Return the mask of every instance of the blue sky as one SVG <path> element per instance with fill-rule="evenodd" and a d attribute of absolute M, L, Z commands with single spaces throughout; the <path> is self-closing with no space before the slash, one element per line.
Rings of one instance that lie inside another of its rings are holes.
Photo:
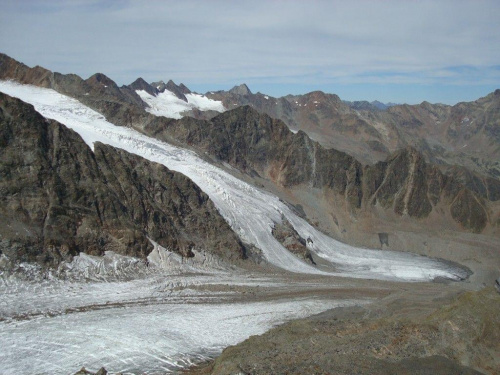
<path fill-rule="evenodd" d="M 149 81 L 172 79 L 200 92 L 229 88 L 245 81 L 253 92 L 259 91 L 276 96 L 319 90 L 337 94 L 344 100 L 378 100 L 395 102 L 418 103 L 424 100 L 449 104 L 477 99 L 500 87 L 500 0 L 408 1 L 401 0 L 359 1 L 280 0 L 228 1 L 198 1 L 36 0 L 0 0 L 0 50 L 30 66 L 39 65 L 64 73 L 75 73 L 85 78 L 100 71 L 121 84 L 128 84 L 140 76 Z"/>

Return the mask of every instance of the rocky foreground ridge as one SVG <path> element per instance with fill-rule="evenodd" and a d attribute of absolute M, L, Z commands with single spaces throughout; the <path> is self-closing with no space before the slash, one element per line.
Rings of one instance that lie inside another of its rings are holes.
<path fill-rule="evenodd" d="M 186 372 L 191 375 L 201 375 L 244 374 L 248 375 L 273 374 L 401 375 L 432 374 L 438 375 L 461 374 L 465 375 L 488 374 L 498 374 L 500 370 L 500 360 L 497 354 L 500 349 L 500 323 L 497 312 L 500 307 L 500 295 L 491 287 L 478 292 L 467 292 L 454 296 L 441 297 L 434 300 L 422 297 L 429 292 L 409 293 L 394 295 L 368 306 L 335 309 L 312 317 L 291 322 L 275 328 L 260 336 L 253 336 L 242 343 L 228 348 L 215 360 Z"/>
<path fill-rule="evenodd" d="M 93 152 L 76 133 L 58 122 L 45 119 L 30 105 L 0 93 L 0 253 L 4 253 L 12 261 L 35 261 L 53 266 L 81 252 L 101 256 L 107 249 L 125 255 L 144 258 L 154 249 L 148 238 L 168 249 L 189 257 L 193 249 L 210 251 L 227 259 L 238 259 L 245 256 L 243 245 L 206 195 L 187 177 L 139 157 L 97 142 Z"/>

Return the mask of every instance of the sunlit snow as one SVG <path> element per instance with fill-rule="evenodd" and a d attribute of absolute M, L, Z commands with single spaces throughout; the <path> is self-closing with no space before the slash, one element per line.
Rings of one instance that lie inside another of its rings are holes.
<path fill-rule="evenodd" d="M 145 110 L 157 116 L 162 116 L 170 118 L 179 119 L 183 117 L 183 112 L 188 111 L 195 108 L 201 111 L 213 110 L 219 112 L 224 112 L 225 109 L 222 102 L 210 99 L 203 95 L 191 93 L 184 96 L 188 99 L 188 103 L 179 98 L 173 93 L 167 90 L 155 96 L 152 95 L 143 90 L 137 90 L 136 92 L 149 107 Z"/>

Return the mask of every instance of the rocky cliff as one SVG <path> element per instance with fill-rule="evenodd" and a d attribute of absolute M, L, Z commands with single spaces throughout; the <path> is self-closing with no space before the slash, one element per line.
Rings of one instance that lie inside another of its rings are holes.
<path fill-rule="evenodd" d="M 0 93 L 0 253 L 4 253 L 10 260 L 33 261 L 53 265 L 80 252 L 97 255 L 109 250 L 122 254 L 145 258 L 152 249 L 148 237 L 169 249 L 189 258 L 193 249 L 206 250 L 230 259 L 245 257 L 244 248 L 207 196 L 187 177 L 139 157 L 103 144 L 95 143 L 94 153 L 76 133 L 57 122 L 47 120 L 37 113 L 32 106 Z"/>
<path fill-rule="evenodd" d="M 294 135 L 285 124 L 246 106 L 219 115 L 208 122 L 202 122 L 187 118 L 169 123 L 160 129 L 148 129 L 161 138 L 172 137 L 183 143 L 196 146 L 219 159 L 251 174 L 270 179 L 281 187 L 292 188 L 301 185 L 332 192 L 346 203 L 347 208 L 353 212 L 360 210 L 370 210 L 372 206 L 378 205 L 399 215 L 418 219 L 427 217 L 439 205 L 444 205 L 453 219 L 468 231 L 481 232 L 488 224 L 488 194 L 481 194 L 466 187 L 458 179 L 445 175 L 435 166 L 429 165 L 418 151 L 409 147 L 392 154 L 387 160 L 373 165 L 364 166 L 354 158 L 342 152 L 324 148 L 301 131 Z"/>

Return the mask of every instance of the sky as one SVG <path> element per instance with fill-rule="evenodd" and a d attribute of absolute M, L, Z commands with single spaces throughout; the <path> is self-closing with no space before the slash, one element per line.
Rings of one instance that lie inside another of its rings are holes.
<path fill-rule="evenodd" d="M 148 82 L 171 79 L 199 92 L 232 88 L 236 84 L 246 83 L 252 91 L 277 96 L 305 93 L 316 90 L 338 94 L 343 100 L 364 100 L 415 104 L 424 101 L 454 104 L 460 101 L 472 101 L 500 88 L 500 0 L 407 0 L 353 0 L 349 1 L 291 0 L 206 0 L 202 1 L 140 0 L 0 0 L 0 51 L 30 66 L 38 65 L 62 73 L 74 73 L 86 78 L 97 72 L 104 73 L 120 85 L 129 84 L 140 76 Z"/>

